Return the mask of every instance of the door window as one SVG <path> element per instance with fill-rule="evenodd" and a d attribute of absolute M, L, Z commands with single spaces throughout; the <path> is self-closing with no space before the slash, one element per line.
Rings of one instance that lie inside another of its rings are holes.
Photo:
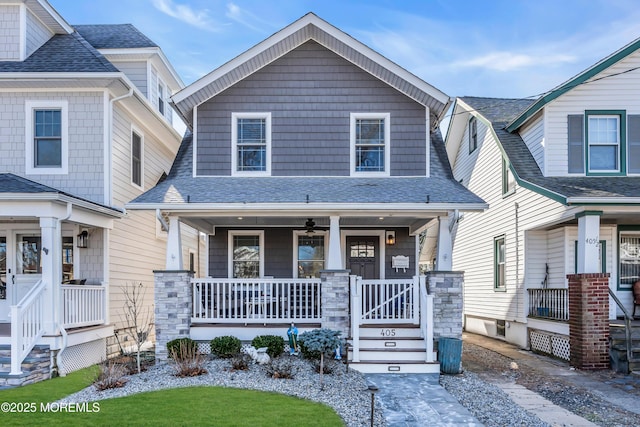
<path fill-rule="evenodd" d="M 17 235 L 17 274 L 41 274 L 42 272 L 40 256 L 41 248 L 41 237 L 34 235 Z"/>

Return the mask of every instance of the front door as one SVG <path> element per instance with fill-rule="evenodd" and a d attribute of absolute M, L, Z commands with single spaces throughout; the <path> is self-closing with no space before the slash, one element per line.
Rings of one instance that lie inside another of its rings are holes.
<path fill-rule="evenodd" d="M 346 268 L 350 270 L 351 274 L 359 276 L 365 279 L 380 279 L 379 236 L 348 236 L 346 239 L 347 249 Z"/>

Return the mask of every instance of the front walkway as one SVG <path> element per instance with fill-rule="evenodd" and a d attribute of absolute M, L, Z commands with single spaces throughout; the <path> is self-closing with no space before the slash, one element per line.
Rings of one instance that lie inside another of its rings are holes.
<path fill-rule="evenodd" d="M 450 394 L 439 384 L 439 374 L 366 374 L 365 377 L 368 383 L 376 385 L 379 389 L 376 398 L 377 403 L 381 406 L 386 418 L 388 427 L 409 426 L 413 427 L 424 426 L 483 426 L 479 421 Z"/>

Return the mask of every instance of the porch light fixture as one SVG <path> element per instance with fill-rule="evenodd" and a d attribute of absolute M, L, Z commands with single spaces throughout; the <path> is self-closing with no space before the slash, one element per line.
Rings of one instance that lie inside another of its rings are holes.
<path fill-rule="evenodd" d="M 385 236 L 386 244 L 392 246 L 390 245 L 395 245 L 396 241 L 395 231 L 391 230 L 387 230 L 385 233 Z"/>
<path fill-rule="evenodd" d="M 88 232 L 87 230 L 83 230 L 80 234 L 77 235 L 77 238 L 76 243 L 78 248 L 87 248 L 88 246 Z"/>
<path fill-rule="evenodd" d="M 312 218 L 308 218 L 308 219 L 305 224 L 306 229 L 306 233 L 310 235 L 313 234 L 314 234 L 315 228 L 315 223 Z"/>

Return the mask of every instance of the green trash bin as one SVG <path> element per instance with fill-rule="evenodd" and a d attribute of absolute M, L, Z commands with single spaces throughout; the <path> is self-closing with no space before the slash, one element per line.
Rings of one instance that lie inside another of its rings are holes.
<path fill-rule="evenodd" d="M 440 363 L 440 369 L 442 373 L 451 374 L 458 374 L 462 372 L 461 366 L 462 346 L 462 340 L 457 338 L 441 337 L 438 342 L 438 360 Z"/>

